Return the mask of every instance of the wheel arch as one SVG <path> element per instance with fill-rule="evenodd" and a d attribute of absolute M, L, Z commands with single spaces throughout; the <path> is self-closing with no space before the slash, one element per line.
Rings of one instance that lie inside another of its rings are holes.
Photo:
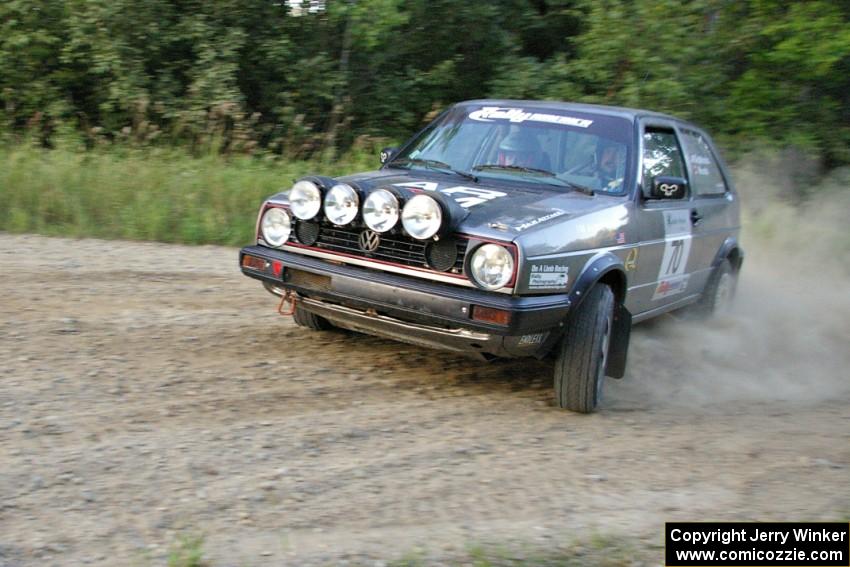
<path fill-rule="evenodd" d="M 601 252 L 589 260 L 573 285 L 569 293 L 571 308 L 576 308 L 583 300 L 592 287 L 598 283 L 603 283 L 611 287 L 618 304 L 623 304 L 625 300 L 627 287 L 627 276 L 622 260 L 611 252 Z"/>
<path fill-rule="evenodd" d="M 723 261 L 728 259 L 734 271 L 739 272 L 742 266 L 745 254 L 736 237 L 728 237 L 723 243 L 719 249 L 712 264 L 712 268 L 717 268 Z"/>

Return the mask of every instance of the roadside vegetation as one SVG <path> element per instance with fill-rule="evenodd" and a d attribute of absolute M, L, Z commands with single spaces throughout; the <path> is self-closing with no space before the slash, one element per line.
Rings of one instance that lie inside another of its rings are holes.
<path fill-rule="evenodd" d="M 249 241 L 253 234 L 258 207 L 264 198 L 280 190 L 289 188 L 295 178 L 310 173 L 333 175 L 374 168 L 378 163 L 377 150 L 367 153 L 357 148 L 350 150 L 344 159 L 333 161 L 312 160 L 282 161 L 271 157 L 206 155 L 195 157 L 180 149 L 118 148 L 84 151 L 64 149 L 43 150 L 25 144 L 0 149 L 0 230 L 19 233 L 38 233 L 55 236 L 142 240 L 183 243 L 240 245 Z"/>
<path fill-rule="evenodd" d="M 379 148 L 403 140 L 455 101 L 483 97 L 564 100 L 648 108 L 688 118 L 708 128 L 733 162 L 759 148 L 784 157 L 778 161 L 793 164 L 791 204 L 804 203 L 820 178 L 850 163 L 850 5 L 820 0 L 805 3 L 769 0 L 739 2 L 651 0 L 564 0 L 468 2 L 457 0 L 335 0 L 284 2 L 216 0 L 197 5 L 166 0 L 95 2 L 9 0 L 0 4 L 0 231 L 193 243 L 242 244 L 251 238 L 258 202 L 307 172 L 336 174 L 374 168 Z"/>

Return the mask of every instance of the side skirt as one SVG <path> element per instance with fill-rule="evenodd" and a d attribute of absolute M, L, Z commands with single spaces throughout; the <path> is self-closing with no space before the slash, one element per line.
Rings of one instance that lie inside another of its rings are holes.
<path fill-rule="evenodd" d="M 699 294 L 695 294 L 681 299 L 673 303 L 634 315 L 632 319 L 633 323 L 638 323 L 662 314 L 685 306 L 695 302 L 702 296 Z"/>

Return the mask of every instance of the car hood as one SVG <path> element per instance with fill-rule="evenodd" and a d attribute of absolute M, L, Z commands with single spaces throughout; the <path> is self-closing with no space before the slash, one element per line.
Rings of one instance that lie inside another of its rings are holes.
<path fill-rule="evenodd" d="M 356 174 L 337 178 L 341 181 L 355 184 L 367 193 L 380 187 L 393 187 L 415 192 L 438 192 L 452 199 L 469 213 L 459 224 L 457 230 L 466 234 L 502 240 L 514 241 L 518 236 L 541 230 L 552 224 L 587 215 L 616 205 L 622 198 L 599 195 L 591 196 L 581 192 L 546 184 L 504 181 L 480 178 L 478 183 L 456 175 L 398 169 L 386 169 L 377 171 Z"/>

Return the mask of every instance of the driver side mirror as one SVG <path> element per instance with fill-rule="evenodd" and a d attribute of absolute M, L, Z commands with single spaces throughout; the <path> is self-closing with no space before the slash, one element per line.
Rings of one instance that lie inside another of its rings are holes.
<path fill-rule="evenodd" d="M 652 178 L 652 183 L 648 197 L 650 199 L 682 199 L 686 197 L 688 183 L 687 180 L 681 177 L 667 176 L 658 176 Z"/>
<path fill-rule="evenodd" d="M 380 161 L 382 165 L 385 164 L 392 159 L 397 152 L 398 148 L 394 147 L 386 147 L 380 150 Z"/>

